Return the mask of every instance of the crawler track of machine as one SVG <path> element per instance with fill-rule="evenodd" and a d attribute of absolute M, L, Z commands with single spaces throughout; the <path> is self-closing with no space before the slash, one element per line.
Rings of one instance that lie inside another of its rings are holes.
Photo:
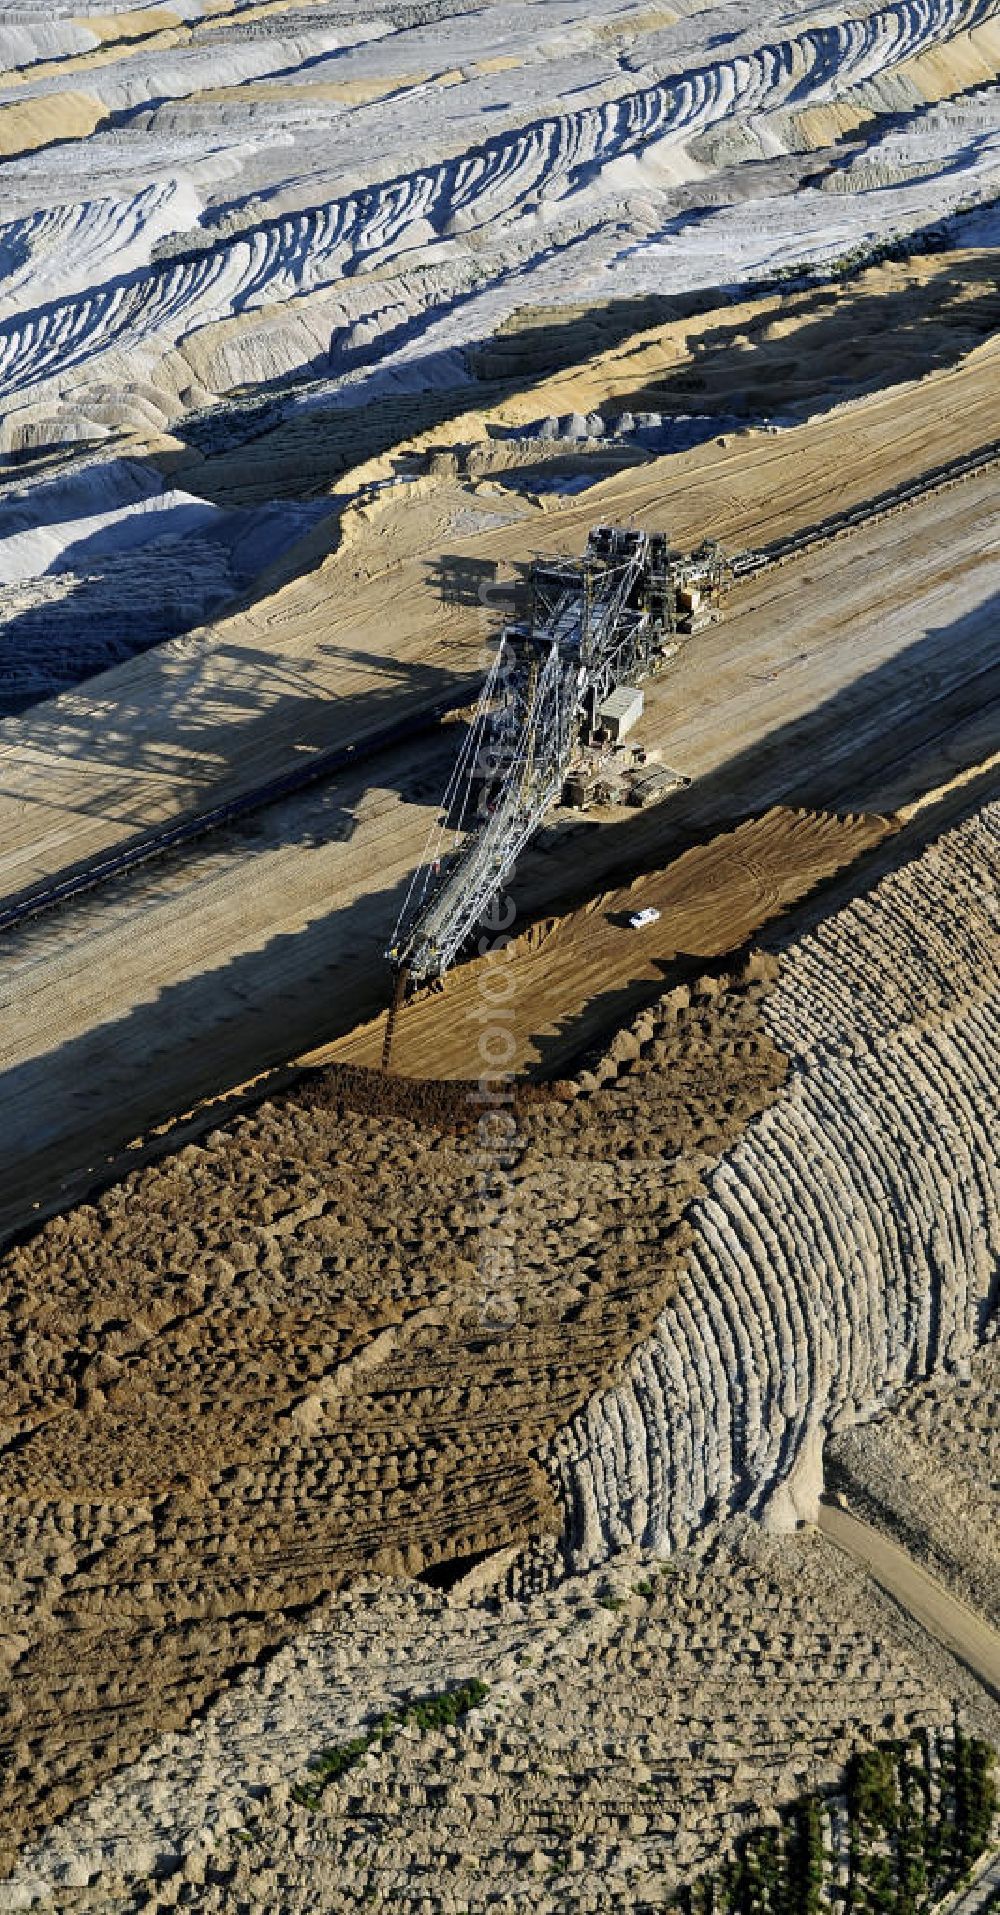
<path fill-rule="evenodd" d="M 1000 440 L 995 439 L 972 451 L 822 520 L 754 550 L 735 555 L 730 562 L 733 579 L 737 582 L 755 576 L 864 527 L 872 525 L 936 492 L 946 490 L 1000 463 Z"/>

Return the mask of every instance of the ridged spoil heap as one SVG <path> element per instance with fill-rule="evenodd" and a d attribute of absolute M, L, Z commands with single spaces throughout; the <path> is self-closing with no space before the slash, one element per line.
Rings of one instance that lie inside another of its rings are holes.
<path fill-rule="evenodd" d="M 475 1087 L 387 1083 L 373 1074 L 332 1070 L 55 1222 L 0 1262 L 0 1355 L 5 1381 L 0 1468 L 0 1543 L 9 1568 L 6 1713 L 2 1716 L 1 1823 L 10 1840 L 47 1822 L 165 1726 L 179 1726 L 240 1668 L 297 1627 L 302 1605 L 372 1569 L 395 1574 L 526 1539 L 558 1523 L 540 1453 L 552 1436 L 650 1329 L 670 1287 L 686 1240 L 680 1218 L 705 1169 L 777 1090 L 785 1065 L 758 1025 L 766 985 L 759 972 L 727 990 L 724 979 L 678 990 L 618 1035 L 590 1078 L 517 1105 L 515 1136 L 480 1129 Z"/>
<path fill-rule="evenodd" d="M 145 1757 L 102 1787 L 88 1806 L 26 1856 L 15 1880 L 21 1893 L 33 1882 L 47 1907 L 74 1882 L 73 1910 L 199 1908 L 211 1910 L 353 1911 L 370 1899 L 411 1915 L 504 1908 L 580 1914 L 666 1906 L 673 1884 L 712 1868 L 738 1832 L 812 1787 L 840 1784 L 851 1751 L 887 1737 L 952 1726 L 957 1699 L 966 1724 L 987 1737 L 999 1733 L 1000 1715 L 930 1642 L 915 1642 L 897 1608 L 820 1537 L 773 1538 L 737 1518 L 705 1558 L 686 1557 L 667 1568 L 630 1561 L 568 1581 L 544 1595 L 503 1605 L 442 1597 L 413 1585 L 363 1589 L 321 1612 L 266 1668 L 250 1671 L 192 1733 L 160 1736 Z M 341 1746 L 414 1695 L 439 1694 L 476 1674 L 490 1694 L 455 1727 L 396 1736 L 323 1790 L 317 1811 L 298 1805 L 292 1789 L 316 1776 L 307 1765 L 321 1749 Z M 168 1879 L 150 1881 L 155 1855 Z"/>
<path fill-rule="evenodd" d="M 1000 1156 L 995 1122 L 1000 948 L 995 905 L 1000 809 L 995 803 L 942 837 L 922 855 L 831 918 L 787 953 L 765 1015 L 774 1039 L 792 1059 L 787 1086 L 716 1169 L 690 1215 L 692 1244 L 682 1284 L 621 1386 L 590 1406 L 558 1446 L 558 1461 L 578 1562 L 590 1562 L 625 1540 L 666 1548 L 679 1546 L 712 1515 L 737 1507 L 766 1509 L 777 1522 L 814 1507 L 821 1436 L 863 1419 L 907 1383 L 962 1360 L 995 1328 L 1000 1254 Z"/>

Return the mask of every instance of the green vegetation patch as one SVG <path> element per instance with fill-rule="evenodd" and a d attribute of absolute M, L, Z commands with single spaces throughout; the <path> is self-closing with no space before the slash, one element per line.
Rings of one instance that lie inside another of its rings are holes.
<path fill-rule="evenodd" d="M 927 1915 L 962 1880 L 993 1841 L 998 1808 L 995 1755 L 989 1745 L 956 1727 L 952 1731 L 918 1734 L 854 1754 L 849 1765 L 843 1791 L 803 1796 L 782 1813 L 779 1825 L 750 1833 L 722 1867 L 678 1892 L 670 1915 L 818 1915 L 829 1909 L 848 1915 Z"/>
<path fill-rule="evenodd" d="M 311 1780 L 293 1785 L 292 1798 L 300 1806 L 312 1810 L 320 1808 L 324 1790 L 406 1727 L 414 1726 L 423 1734 L 456 1724 L 468 1711 L 482 1703 L 489 1694 L 488 1686 L 476 1677 L 448 1690 L 415 1698 L 401 1709 L 383 1714 L 373 1727 L 346 1742 L 323 1749 L 308 1764 Z"/>

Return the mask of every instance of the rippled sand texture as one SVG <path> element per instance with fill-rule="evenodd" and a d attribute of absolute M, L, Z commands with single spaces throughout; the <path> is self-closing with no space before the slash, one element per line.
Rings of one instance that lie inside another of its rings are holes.
<path fill-rule="evenodd" d="M 787 1087 L 713 1174 L 690 1219 L 695 1238 L 684 1281 L 620 1387 L 591 1406 L 560 1446 L 559 1459 L 580 1563 L 600 1557 L 612 1541 L 676 1548 L 716 1513 L 746 1505 L 781 1524 L 815 1513 L 822 1437 L 865 1418 L 908 1383 L 966 1361 L 982 1337 L 995 1333 L 1000 1245 L 1000 1172 L 994 1120 L 999 964 L 995 893 L 1000 812 L 995 804 L 940 839 L 918 860 L 830 919 L 789 953 L 763 1015 L 774 1040 L 792 1061 Z"/>
<path fill-rule="evenodd" d="M 790 1532 L 817 1513 L 824 1442 L 845 1483 L 964 1594 L 982 1603 L 996 1553 L 974 1528 L 994 1468 L 1000 1181 L 995 1132 L 998 808 L 989 777 L 996 488 L 980 477 L 755 580 L 647 692 L 648 741 L 687 785 L 659 814 L 561 822 L 529 866 L 518 1055 L 573 1075 L 522 1088 L 501 1218 L 509 1289 L 498 1287 L 469 1084 L 458 1014 L 483 981 L 475 968 L 411 1010 L 409 1079 L 356 1069 L 380 1050 L 377 1023 L 334 1063 L 231 1100 L 220 1095 L 377 1008 L 389 902 L 423 844 L 449 736 L 413 735 L 350 773 L 6 936 L 5 1216 L 50 1218 L 0 1256 L 0 1867 L 0 1908 L 433 1909 L 655 1907 L 754 1818 L 842 1771 L 854 1742 L 965 1720 L 1000 1744 L 995 1703 L 820 1533 Z M 7 894 L 426 708 L 481 667 L 481 581 L 513 579 L 531 551 L 580 550 L 595 512 L 745 549 L 895 486 L 996 438 L 1000 0 L 729 2 L 191 0 L 90 14 L 65 0 L 0 9 L 0 800 Z M 401 1699 L 478 1673 L 492 1695 L 458 1730 L 397 1741 L 332 1789 L 319 1826 L 290 1792 L 311 1757 Z M 661 912 L 647 944 L 619 922 L 641 895 Z"/>
<path fill-rule="evenodd" d="M 65 5 L 24 7 L 0 29 L 0 139 L 4 190 L 0 231 L 0 446 L 8 483 L 0 500 L 0 709 L 16 710 L 145 646 L 189 629 L 233 600 L 322 516 L 314 470 L 284 477 L 280 502 L 254 444 L 266 426 L 304 406 L 322 416 L 375 395 L 435 393 L 445 415 L 476 398 L 469 351 L 524 305 L 599 309 L 613 299 L 741 284 L 793 262 L 828 259 L 890 233 L 915 233 L 995 193 L 1000 145 L 995 81 L 1000 48 L 997 0 L 918 0 L 798 19 L 794 33 L 778 6 L 593 10 L 581 0 L 465 10 L 444 0 L 367 14 L 333 5 L 184 6 L 84 17 Z M 225 497 L 201 456 L 225 447 L 230 453 Z"/>
<path fill-rule="evenodd" d="M 264 1670 L 251 1670 L 192 1732 L 164 1736 L 43 1843 L 27 1853 L 9 1894 L 76 1913 L 191 1906 L 238 1915 L 250 1909 L 351 1912 L 367 1901 L 418 1915 L 434 1910 L 508 1908 L 559 1915 L 670 1907 L 673 1885 L 717 1861 L 719 1849 L 776 1803 L 840 1778 L 857 1742 L 949 1724 L 957 1699 L 967 1724 L 995 1736 L 1000 1713 L 930 1642 L 915 1641 L 898 1609 L 818 1536 L 770 1537 L 737 1520 L 707 1557 L 677 1560 L 666 1573 L 632 1560 L 497 1607 L 467 1591 L 450 1601 L 417 1585 L 369 1585 L 318 1614 Z M 472 1671 L 488 1682 L 491 1697 L 458 1728 L 397 1741 L 327 1790 L 319 1814 L 297 1807 L 290 1793 L 315 1750 L 346 1739 L 404 1696 L 467 1680 Z M 167 1879 L 149 1881 L 155 1857 Z"/>
<path fill-rule="evenodd" d="M 890 90 L 893 70 L 958 31 L 980 28 L 992 48 L 995 0 L 938 0 L 932 5 L 898 5 L 845 24 L 808 30 L 628 91 L 616 90 L 601 69 L 578 76 L 599 94 L 594 102 L 511 129 L 454 155 L 311 206 L 245 224 L 234 209 L 213 208 L 215 223 L 237 229 L 194 250 L 140 263 L 129 257 L 142 233 L 149 250 L 168 232 L 187 232 L 197 188 L 146 184 L 139 199 L 54 207 L 6 226 L 2 241 L 15 258 L 70 250 L 86 290 L 8 319 L 0 336 L 0 390 L 7 398 L 52 379 L 61 398 L 70 372 L 93 364 L 124 345 L 134 368 L 139 346 L 152 365 L 196 329 L 299 298 L 402 263 L 409 273 L 434 268 L 433 292 L 440 301 L 460 256 L 481 236 L 476 278 L 507 279 L 512 263 L 507 227 L 527 213 L 548 251 L 559 244 L 541 211 L 580 216 L 589 197 L 605 200 L 643 192 L 647 168 L 652 197 L 684 163 L 673 155 L 707 128 L 751 115 L 820 105 L 862 85 Z M 125 99 L 133 113 L 144 84 L 127 72 L 103 69 L 100 84 L 110 117 Z M 314 304 L 298 320 L 321 344 L 332 320 L 338 352 L 350 348 L 335 305 Z M 299 62 L 345 62 L 334 35 L 320 34 L 293 47 Z M 212 57 L 202 53 L 188 79 L 174 82 L 180 97 L 191 98 Z M 418 285 L 410 302 L 400 285 L 397 324 L 417 317 L 423 304 Z M 221 340 L 212 386 L 225 392 L 227 345 Z M 436 127 L 433 103 L 422 108 L 433 134 L 447 134 L 450 114 Z M 294 369 L 253 363 L 246 352 L 242 375 Z M 367 324 L 374 335 L 385 330 L 385 309 Z M 275 190 L 257 189 L 265 210 Z M 356 169 L 358 128 L 348 149 Z"/>

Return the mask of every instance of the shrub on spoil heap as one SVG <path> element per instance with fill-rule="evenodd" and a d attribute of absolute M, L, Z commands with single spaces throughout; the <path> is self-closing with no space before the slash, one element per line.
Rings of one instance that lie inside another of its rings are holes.
<path fill-rule="evenodd" d="M 415 1698 L 398 1711 L 384 1713 L 372 1729 L 344 1743 L 323 1749 L 308 1765 L 313 1780 L 293 1786 L 292 1798 L 300 1806 L 313 1810 L 320 1808 L 324 1790 L 352 1769 L 368 1754 L 392 1738 L 403 1728 L 414 1725 L 422 1734 L 452 1726 L 488 1697 L 488 1687 L 479 1678 L 472 1678 L 458 1686 L 440 1693 Z"/>

